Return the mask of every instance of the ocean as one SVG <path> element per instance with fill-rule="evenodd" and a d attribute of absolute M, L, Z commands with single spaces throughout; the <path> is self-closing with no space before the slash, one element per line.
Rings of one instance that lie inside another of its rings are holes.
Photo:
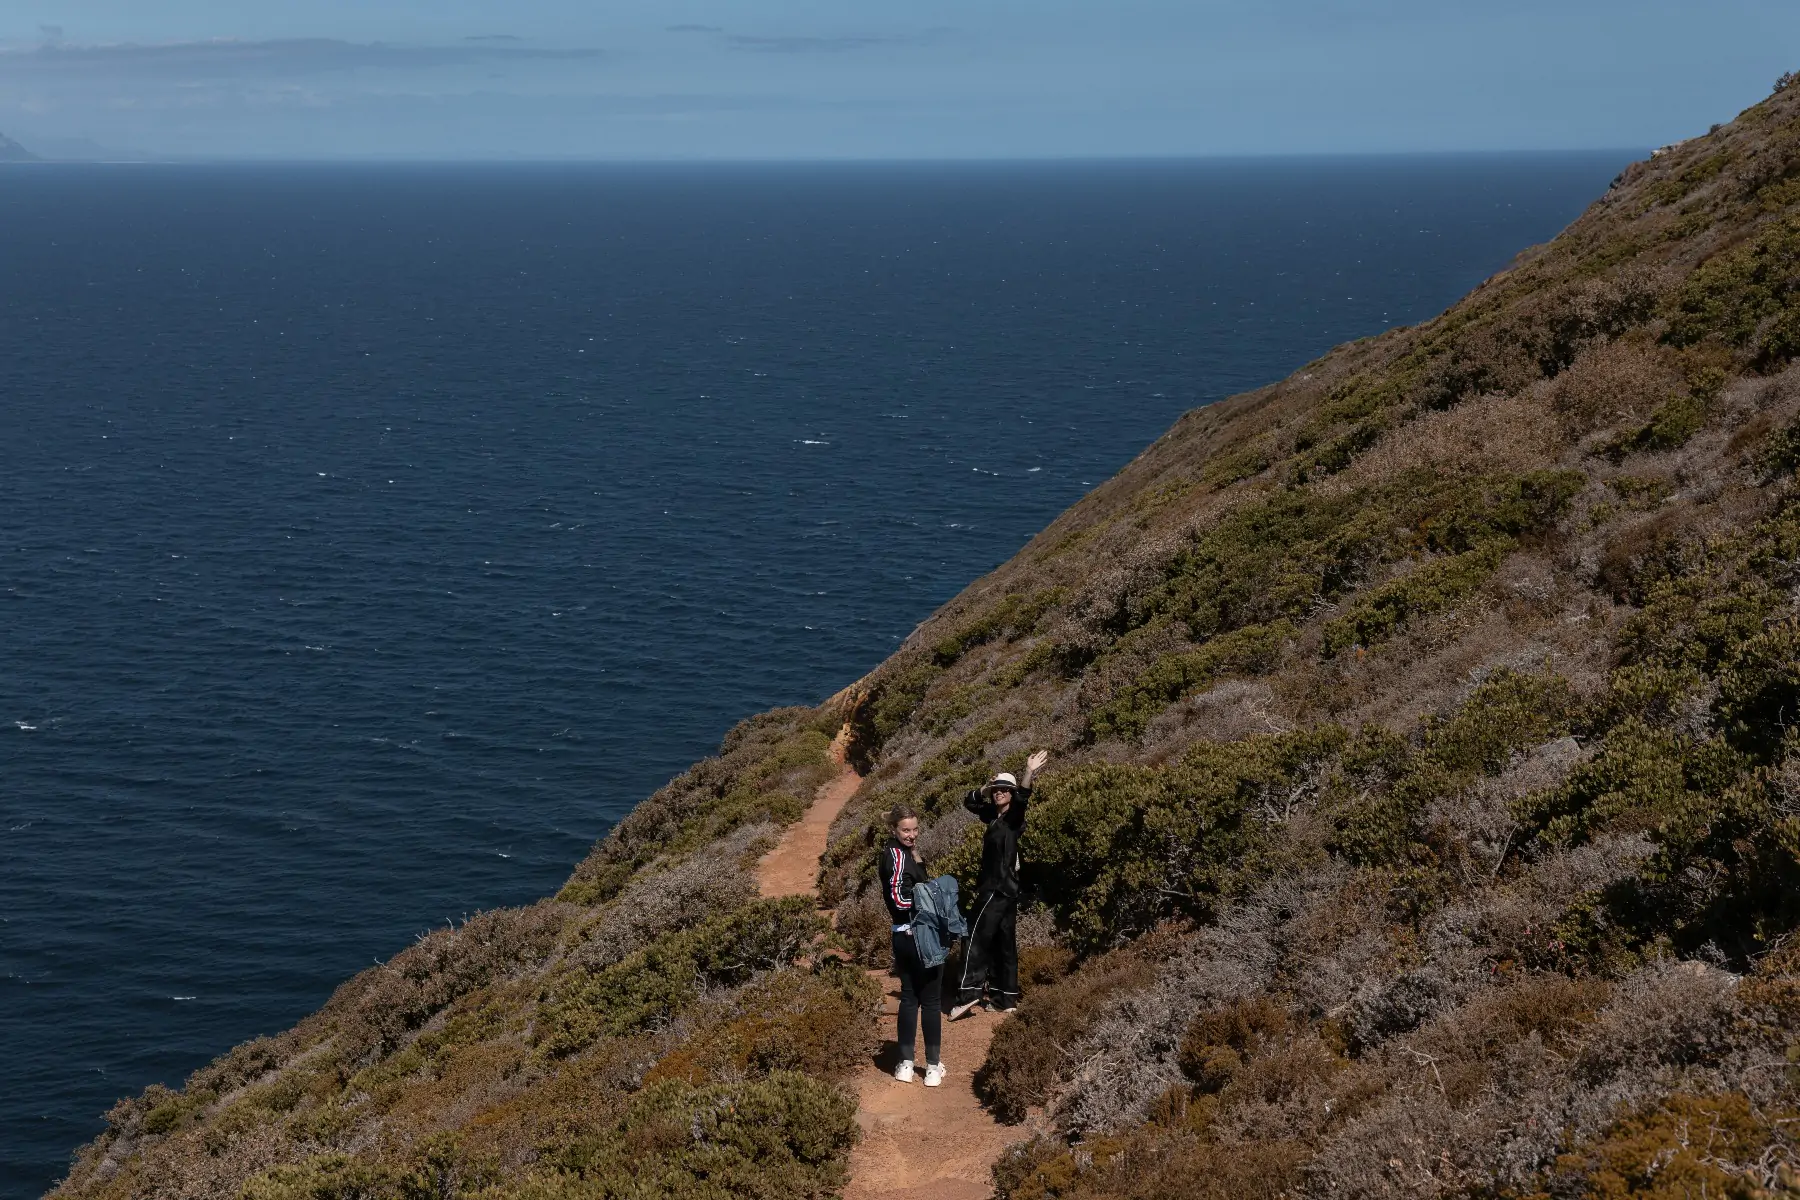
<path fill-rule="evenodd" d="M 436 925 L 550 893 L 610 823 L 756 710 L 819 700 L 873 668 L 919 621 L 1129 460 L 1185 410 L 1279 378 L 1337 343 L 1429 317 L 1577 215 L 1631 156 L 1619 154 L 1120 163 L 719 166 L 16 166 L 0 175 L 0 1197 L 41 1194 L 118 1097 L 182 1077 L 236 1042 L 291 1025 L 350 975 Z"/>

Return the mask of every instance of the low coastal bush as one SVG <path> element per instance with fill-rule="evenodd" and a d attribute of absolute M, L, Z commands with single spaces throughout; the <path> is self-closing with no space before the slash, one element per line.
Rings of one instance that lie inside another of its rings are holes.
<path fill-rule="evenodd" d="M 791 1071 L 829 1080 L 841 1079 L 872 1058 L 877 1047 L 872 1015 L 880 1009 L 882 989 L 862 968 L 833 956 L 824 956 L 809 970 L 777 970 L 732 995 L 719 1014 L 698 1023 L 695 1030 L 651 1069 L 646 1080 L 679 1079 L 695 1084 L 718 1080 L 762 1076 L 778 1071 Z"/>
<path fill-rule="evenodd" d="M 1152 720 L 1175 701 L 1204 689 L 1224 676 L 1264 674 L 1275 666 L 1284 645 L 1294 634 L 1294 627 L 1284 620 L 1272 624 L 1249 626 L 1212 639 L 1198 649 L 1166 655 L 1124 690 L 1096 710 L 1088 720 L 1089 735 L 1097 740 L 1110 737 L 1133 739 L 1140 737 Z"/>
<path fill-rule="evenodd" d="M 1328 657 L 1352 648 L 1373 647 L 1385 641 L 1412 619 L 1449 609 L 1467 598 L 1492 576 L 1511 547 L 1509 540 L 1500 539 L 1463 553 L 1423 563 L 1409 573 L 1360 595 L 1344 615 L 1325 625 L 1323 647 Z"/>
<path fill-rule="evenodd" d="M 621 961 L 595 973 L 573 967 L 546 986 L 536 1020 L 536 1043 L 541 1054 L 554 1057 L 578 1052 L 604 1036 L 619 1036 L 666 1021 L 691 1005 L 706 988 L 741 986 L 756 974 L 792 964 L 826 932 L 826 925 L 814 910 L 811 897 L 789 897 L 755 902 L 695 927 L 665 935 Z"/>
<path fill-rule="evenodd" d="M 858 1137 L 855 1099 L 834 1086 L 794 1072 L 777 1072 L 762 1080 L 696 1087 L 673 1079 L 649 1084 L 630 1101 L 622 1118 L 604 1133 L 557 1148 L 529 1177 L 480 1193 L 484 1200 L 602 1200 L 698 1200 L 703 1197 L 767 1200 L 822 1200 L 839 1194 L 846 1178 L 845 1159 Z"/>
<path fill-rule="evenodd" d="M 741 828 L 764 822 L 782 825 L 798 819 L 815 791 L 839 769 L 828 754 L 832 736 L 815 710 L 794 708 L 762 714 L 740 723 L 724 740 L 719 757 L 705 759 L 632 809 L 579 866 L 557 897 L 567 903 L 594 905 L 613 899 L 639 870 L 660 858 L 666 865 Z"/>
<path fill-rule="evenodd" d="M 1119 994 L 1143 987 L 1154 978 L 1158 941 L 1153 937 L 1092 959 L 1077 972 L 1055 981 L 1026 980 L 1027 988 L 1016 1014 L 996 1028 L 987 1056 L 975 1078 L 976 1092 L 1000 1121 L 1015 1125 L 1025 1119 L 1029 1109 L 1044 1104 L 1079 1041 Z"/>
<path fill-rule="evenodd" d="M 1147 932 L 1166 918 L 1206 919 L 1219 901 L 1259 875 L 1268 826 L 1264 806 L 1281 803 L 1345 742 L 1343 730 L 1328 726 L 1293 734 L 1252 738 L 1235 744 L 1199 743 L 1168 767 L 1152 768 L 1097 764 L 1065 773 L 1043 789 L 1021 842 L 1032 885 L 1077 950 L 1096 950 Z"/>
<path fill-rule="evenodd" d="M 1757 369 L 1768 371 L 1800 354 L 1800 217 L 1790 216 L 1770 223 L 1745 243 L 1706 262 L 1690 276 L 1670 305 L 1667 340 L 1677 346 L 1692 346 L 1712 337 L 1746 352 Z"/>
<path fill-rule="evenodd" d="M 461 997 L 504 975 L 534 967 L 548 959 L 572 911 L 565 906 L 548 901 L 526 908 L 495 910 L 478 914 L 460 926 L 433 931 L 386 963 L 366 970 L 339 988 L 327 1003 L 323 1014 L 335 1029 L 337 1054 L 345 1063 L 362 1065 L 395 1049 L 430 1018 Z"/>
<path fill-rule="evenodd" d="M 845 1178 L 844 1158 L 858 1137 L 854 1100 L 833 1086 L 798 1073 L 785 1071 L 742 1083 L 695 1086 L 675 1080 L 652 1082 L 630 1100 L 621 1117 L 601 1130 L 549 1147 L 531 1172 L 504 1174 L 462 1152 L 454 1137 L 432 1139 L 406 1163 L 334 1152 L 272 1168 L 245 1182 L 241 1200 L 626 1200 L 699 1200 L 704 1197 L 768 1200 L 821 1200 L 839 1193 Z"/>

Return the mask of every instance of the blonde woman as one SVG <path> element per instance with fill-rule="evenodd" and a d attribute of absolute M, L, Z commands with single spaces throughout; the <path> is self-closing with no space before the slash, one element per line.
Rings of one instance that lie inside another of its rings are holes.
<path fill-rule="evenodd" d="M 913 890 L 927 879 L 914 850 L 920 833 L 920 816 L 914 809 L 901 804 L 888 813 L 889 838 L 879 853 L 878 875 L 892 924 L 892 957 L 901 985 L 896 1037 L 899 1059 L 894 1078 L 903 1083 L 914 1079 L 914 1055 L 918 1025 L 923 1025 L 926 1059 L 924 1086 L 938 1087 L 946 1071 L 940 1059 L 941 1037 L 941 965 L 928 967 L 922 961 L 912 938 Z"/>

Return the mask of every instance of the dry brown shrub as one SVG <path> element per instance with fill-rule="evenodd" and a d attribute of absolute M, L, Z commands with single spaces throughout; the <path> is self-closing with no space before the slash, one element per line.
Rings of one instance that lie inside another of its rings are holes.
<path fill-rule="evenodd" d="M 736 908 L 755 897 L 754 861 L 758 853 L 772 846 L 778 834 L 776 827 L 766 822 L 740 828 L 669 868 L 637 875 L 618 896 L 574 931 L 575 944 L 567 953 L 568 960 L 594 972 L 618 962 L 660 936 Z"/>
<path fill-rule="evenodd" d="M 1156 977 L 1155 950 L 1167 945 L 1168 937 L 1153 935 L 1128 949 L 1110 952 L 1086 964 L 1076 974 L 1026 991 L 1016 1014 L 997 1028 L 986 1059 L 975 1076 L 976 1092 L 1002 1122 L 1016 1123 L 1024 1119 L 1029 1108 L 1044 1104 L 1059 1074 L 1067 1068 L 1070 1051 L 1095 1020 L 1126 993 L 1145 987 Z M 1058 954 L 1045 965 L 1060 965 L 1067 960 Z"/>
<path fill-rule="evenodd" d="M 1453 1104 L 1466 1103 L 1476 1096 L 1470 1082 L 1485 1079 L 1485 1072 L 1472 1076 L 1466 1068 L 1487 1066 L 1515 1044 L 1534 1036 L 1555 1053 L 1566 1054 L 1577 1044 L 1580 1027 L 1590 1021 L 1611 996 L 1612 986 L 1604 980 L 1575 979 L 1553 974 L 1532 975 L 1482 993 L 1411 1038 L 1401 1055 L 1424 1056 L 1440 1074 L 1458 1073 L 1462 1092 L 1446 1096 Z"/>
<path fill-rule="evenodd" d="M 867 966 L 880 969 L 891 965 L 891 918 L 877 890 L 870 889 L 852 896 L 840 903 L 835 911 L 834 928 L 849 946 L 856 959 Z"/>
<path fill-rule="evenodd" d="M 1567 447 L 1550 420 L 1546 401 L 1533 389 L 1522 392 L 1483 394 L 1444 411 L 1429 410 L 1388 432 L 1376 445 L 1359 455 L 1347 469 L 1315 485 L 1329 494 L 1344 494 L 1359 487 L 1387 483 L 1409 469 L 1428 469 L 1445 475 L 1468 476 L 1490 473 L 1519 473 L 1542 469 L 1562 456 Z"/>
<path fill-rule="evenodd" d="M 998 1196 L 1003 1200 L 1273 1200 L 1290 1195 L 1310 1151 L 1303 1143 L 1282 1141 L 1220 1145 L 1191 1130 L 1153 1127 L 1126 1137 L 1098 1139 L 1073 1150 L 1041 1139 L 1017 1148 L 994 1168 Z"/>
<path fill-rule="evenodd" d="M 1691 533 L 1694 518 L 1691 509 L 1684 505 L 1674 505 L 1621 525 L 1612 533 L 1599 560 L 1596 582 L 1615 600 L 1641 604 L 1648 586 L 1678 570 L 1683 548 Z"/>
<path fill-rule="evenodd" d="M 1277 981 L 1298 993 L 1324 980 L 1333 993 L 1330 1005 L 1345 999 L 1335 993 L 1347 976 L 1360 977 L 1360 967 L 1333 966 L 1323 958 L 1302 961 L 1294 945 L 1314 946 L 1330 923 L 1323 910 L 1339 905 L 1348 872 L 1328 865 L 1301 876 L 1282 876 L 1223 913 L 1215 925 L 1200 930 L 1158 954 L 1159 965 L 1152 984 L 1119 997 L 1094 1022 L 1073 1050 L 1065 1084 L 1052 1098 L 1052 1111 L 1064 1129 L 1085 1134 L 1112 1132 L 1142 1120 L 1156 1098 L 1183 1079 L 1177 1058 L 1189 1024 L 1198 1012 L 1262 993 Z M 1348 954 L 1385 960 L 1381 939 L 1349 939 Z"/>
<path fill-rule="evenodd" d="M 1226 679 L 1196 695 L 1178 701 L 1152 720 L 1145 734 L 1138 757 L 1147 762 L 1160 762 L 1176 758 L 1196 740 L 1227 742 L 1258 735 L 1287 732 L 1295 727 L 1266 681 L 1255 679 Z"/>
<path fill-rule="evenodd" d="M 1644 420 L 1655 408 L 1685 388 L 1685 380 L 1671 354 L 1652 343 L 1634 338 L 1598 345 L 1581 354 L 1570 367 L 1547 385 L 1547 399 L 1567 438 L 1578 439 L 1600 429 Z"/>
<path fill-rule="evenodd" d="M 549 958 L 564 927 L 581 910 L 552 901 L 542 901 L 528 908 L 495 910 L 475 915 L 459 927 L 433 931 L 386 963 L 364 971 L 335 992 L 322 1013 L 337 1027 L 337 1052 L 343 1061 L 360 1065 L 389 1052 L 436 1013 L 461 996 L 496 979 L 539 966 Z"/>

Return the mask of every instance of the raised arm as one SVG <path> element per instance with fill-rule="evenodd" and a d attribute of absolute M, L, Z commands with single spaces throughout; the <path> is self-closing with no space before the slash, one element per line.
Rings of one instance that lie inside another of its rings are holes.
<path fill-rule="evenodd" d="M 1041 749 L 1029 754 L 1020 783 L 1022 788 L 1029 789 L 1032 785 L 1037 772 L 1047 763 L 1049 756 L 1048 750 Z"/>
<path fill-rule="evenodd" d="M 982 794 L 981 790 L 977 788 L 969 791 L 965 796 L 963 803 L 964 808 L 984 822 L 989 822 L 993 820 L 996 814 L 993 802 Z"/>

